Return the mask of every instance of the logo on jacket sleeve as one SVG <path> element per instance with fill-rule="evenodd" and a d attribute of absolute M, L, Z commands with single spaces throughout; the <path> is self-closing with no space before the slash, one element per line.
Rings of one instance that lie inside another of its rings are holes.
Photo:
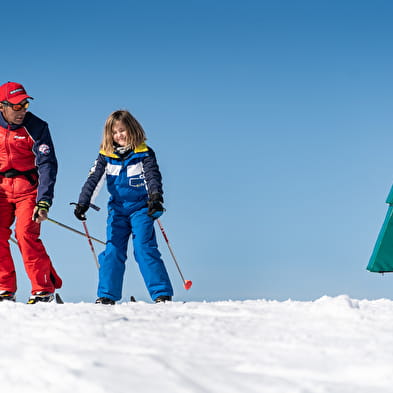
<path fill-rule="evenodd" d="M 43 155 L 48 155 L 50 152 L 50 148 L 49 146 L 45 144 L 41 144 L 38 149 L 39 153 Z"/>

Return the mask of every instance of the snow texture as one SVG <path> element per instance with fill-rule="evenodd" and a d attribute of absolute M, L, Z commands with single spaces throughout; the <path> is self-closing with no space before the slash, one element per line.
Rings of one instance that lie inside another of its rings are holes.
<path fill-rule="evenodd" d="M 325 297 L 311 302 L 262 300 L 152 304 L 143 302 L 123 303 L 112 306 L 78 303 L 28 305 L 23 303 L 1 302 L 0 307 L 3 334 L 1 339 L 0 376 L 2 390 L 8 393 L 38 392 L 69 393 L 87 392 L 104 393 L 294 393 L 391 393 L 393 389 L 393 333 L 393 301 L 385 299 L 375 300 L 355 300 L 344 295 L 333 298 Z"/>

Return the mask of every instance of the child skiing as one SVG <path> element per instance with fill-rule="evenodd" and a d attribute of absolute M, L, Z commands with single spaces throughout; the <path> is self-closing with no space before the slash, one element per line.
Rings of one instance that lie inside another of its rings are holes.
<path fill-rule="evenodd" d="M 119 110 L 114 112 L 107 118 L 104 128 L 103 137 L 98 157 L 82 189 L 74 214 L 80 220 L 86 220 L 85 214 L 100 189 L 105 178 L 110 196 L 108 204 L 107 233 L 107 241 L 105 250 L 99 255 L 99 279 L 96 303 L 107 304 L 112 304 L 121 299 L 124 272 L 129 238 L 132 233 L 134 256 L 152 300 L 158 303 L 172 300 L 173 292 L 172 285 L 158 249 L 154 227 L 154 220 L 161 216 L 163 212 L 162 181 L 154 151 L 145 144 L 146 136 L 142 127 L 139 123 L 128 111 Z"/>

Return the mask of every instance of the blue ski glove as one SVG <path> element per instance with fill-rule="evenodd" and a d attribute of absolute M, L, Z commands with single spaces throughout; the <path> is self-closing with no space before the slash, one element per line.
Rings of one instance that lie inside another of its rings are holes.
<path fill-rule="evenodd" d="M 90 206 L 82 205 L 78 203 L 75 208 L 74 210 L 74 214 L 78 220 L 83 221 L 87 220 L 86 219 L 85 213 L 86 213 Z"/>
<path fill-rule="evenodd" d="M 149 196 L 148 205 L 148 210 L 147 214 L 153 219 L 157 219 L 158 218 L 162 215 L 165 210 L 163 206 L 163 198 L 161 194 L 157 193 Z"/>

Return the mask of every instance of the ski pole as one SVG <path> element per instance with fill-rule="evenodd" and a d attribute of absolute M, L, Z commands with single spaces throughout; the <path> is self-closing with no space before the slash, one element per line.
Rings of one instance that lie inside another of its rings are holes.
<path fill-rule="evenodd" d="M 183 275 L 178 264 L 175 256 L 171 247 L 165 231 L 159 219 L 156 220 L 160 228 L 162 234 L 167 244 L 169 250 L 177 268 L 183 282 L 183 285 L 186 290 L 188 290 L 190 289 L 192 285 L 192 281 L 190 280 L 185 280 Z"/>
<path fill-rule="evenodd" d="M 62 227 L 80 235 L 86 237 L 88 236 L 84 233 L 80 231 L 68 226 L 57 221 L 48 217 L 47 220 Z M 104 245 L 106 244 L 106 243 L 94 237 L 90 237 L 91 239 L 92 240 L 93 240 Z"/>
<path fill-rule="evenodd" d="M 90 236 L 86 223 L 86 217 L 83 213 L 82 218 L 82 222 L 86 236 L 88 240 L 90 247 L 94 257 L 97 268 L 98 270 L 100 267 L 97 257 L 92 241 L 93 238 Z M 91 207 L 95 210 L 99 211 L 100 209 L 99 207 L 94 205 L 90 204 L 90 208 Z M 70 205 L 75 205 L 77 206 L 78 204 L 74 202 L 71 202 Z"/>
<path fill-rule="evenodd" d="M 88 239 L 89 244 L 94 257 L 97 268 L 98 270 L 100 266 L 101 265 L 99 265 L 96 253 L 94 249 L 93 242 L 92 244 L 92 239 L 89 234 L 86 223 L 85 219 L 84 221 L 82 221 L 83 226 L 86 234 L 86 236 Z"/>

